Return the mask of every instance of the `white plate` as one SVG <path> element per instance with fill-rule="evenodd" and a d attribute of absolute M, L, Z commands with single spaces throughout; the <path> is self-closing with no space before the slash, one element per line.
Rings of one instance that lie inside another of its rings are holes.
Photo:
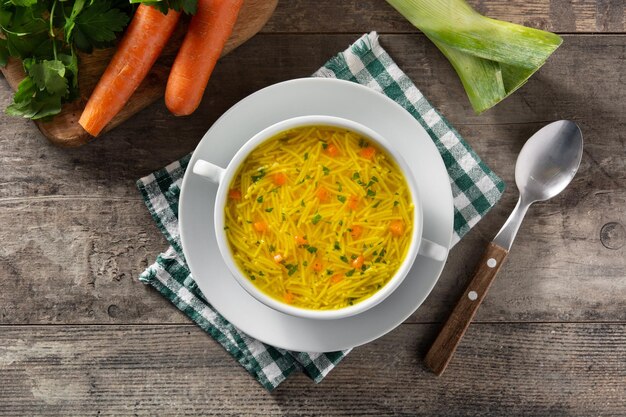
<path fill-rule="evenodd" d="M 418 256 L 411 270 L 400 286 L 384 301 L 371 309 L 355 316 L 331 321 L 296 318 L 274 310 L 259 302 L 245 291 L 231 275 L 218 250 L 213 225 L 214 200 L 217 186 L 196 175 L 188 169 L 183 180 L 179 210 L 182 246 L 193 277 L 209 302 L 233 325 L 254 338 L 271 345 L 295 351 L 326 352 L 351 348 L 371 341 L 389 332 L 409 317 L 423 302 L 439 278 L 445 262 Z M 417 180 L 424 213 L 423 236 L 446 247 L 450 246 L 453 230 L 453 201 L 447 172 L 440 155 L 428 134 L 414 118 L 398 104 L 385 96 L 359 84 L 334 79 L 306 78 L 279 83 L 256 92 L 239 102 L 218 119 L 201 140 L 190 161 L 190 167 L 200 158 L 225 167 L 241 145 L 259 131 L 282 120 L 298 116 L 318 114 L 342 117 L 361 123 L 381 134 L 403 155 Z"/>

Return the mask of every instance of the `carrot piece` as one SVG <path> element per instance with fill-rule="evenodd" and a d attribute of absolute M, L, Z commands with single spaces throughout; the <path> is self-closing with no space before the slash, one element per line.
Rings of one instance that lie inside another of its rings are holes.
<path fill-rule="evenodd" d="M 336 145 L 332 144 L 328 144 L 325 150 L 325 151 L 329 157 L 335 157 L 339 155 L 339 150 Z"/>
<path fill-rule="evenodd" d="M 282 262 L 284 258 L 282 254 L 278 253 L 277 253 L 273 258 L 276 263 L 278 263 Z"/>
<path fill-rule="evenodd" d="M 106 126 L 119 112 L 125 105 L 144 79 L 159 56 L 175 28 L 180 16 L 179 12 L 170 9 L 166 16 L 155 8 L 144 4 L 140 4 L 114 55 L 91 95 L 79 120 L 79 124 L 89 133 L 94 136 L 99 135 Z"/>
<path fill-rule="evenodd" d="M 292 293 L 288 292 L 286 292 L 284 298 L 285 302 L 289 304 L 291 304 L 294 300 L 294 295 Z"/>
<path fill-rule="evenodd" d="M 242 194 L 240 190 L 236 189 L 231 189 L 230 191 L 229 189 L 228 197 L 233 200 L 241 200 L 242 198 Z"/>
<path fill-rule="evenodd" d="M 179 116 L 188 115 L 194 112 L 200 103 L 212 72 L 223 50 L 225 44 L 231 34 L 244 0 L 198 0 L 196 13 L 192 18 L 186 35 L 172 67 L 166 88 L 165 101 L 167 108 L 175 115 Z"/>
<path fill-rule="evenodd" d="M 395 220 L 390 223 L 389 229 L 392 235 L 398 237 L 403 235 L 404 231 L 404 224 L 402 220 Z"/>
<path fill-rule="evenodd" d="M 351 228 L 351 230 L 350 234 L 353 239 L 357 239 L 362 235 L 363 229 L 361 226 L 357 225 L 353 225 Z"/>
<path fill-rule="evenodd" d="M 294 238 L 297 245 L 299 246 L 303 245 L 307 243 L 307 241 L 305 237 L 299 235 L 295 235 Z"/>
<path fill-rule="evenodd" d="M 268 230 L 268 226 L 266 222 L 262 221 L 258 221 L 253 223 L 253 226 L 256 231 L 262 233 L 267 231 Z"/>
<path fill-rule="evenodd" d="M 317 260 L 315 260 L 312 265 L 312 269 L 317 272 L 319 272 L 323 269 L 323 265 L 321 261 Z"/>
<path fill-rule="evenodd" d="M 321 187 L 316 191 L 316 196 L 321 203 L 326 203 L 330 201 L 330 193 L 325 188 Z"/>
<path fill-rule="evenodd" d="M 348 207 L 353 210 L 355 210 L 358 206 L 359 200 L 358 196 L 354 195 L 350 195 L 349 198 L 348 203 Z"/>
<path fill-rule="evenodd" d="M 364 259 L 363 255 L 359 255 L 354 259 L 352 261 L 352 266 L 357 269 L 359 269 L 362 267 L 364 263 Z"/>
<path fill-rule="evenodd" d="M 376 153 L 376 149 L 375 148 L 371 146 L 367 146 L 360 151 L 360 156 L 366 159 L 372 160 L 374 157 Z"/>
<path fill-rule="evenodd" d="M 336 284 L 342 281 L 345 275 L 337 273 L 339 274 L 334 274 L 331 278 L 331 282 L 332 284 Z"/>
<path fill-rule="evenodd" d="M 274 184 L 278 186 L 282 186 L 282 185 L 286 184 L 287 180 L 287 175 L 284 173 L 281 172 L 279 173 L 274 174 L 273 179 Z"/>

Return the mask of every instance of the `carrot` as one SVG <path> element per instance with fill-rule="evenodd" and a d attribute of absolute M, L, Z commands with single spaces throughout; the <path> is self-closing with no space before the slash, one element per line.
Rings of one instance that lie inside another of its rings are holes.
<path fill-rule="evenodd" d="M 313 270 L 317 272 L 319 272 L 323 269 L 323 265 L 321 261 L 317 260 L 315 260 L 312 265 Z"/>
<path fill-rule="evenodd" d="M 352 261 L 352 265 L 354 268 L 359 269 L 363 266 L 364 262 L 364 258 L 363 255 L 359 255 Z"/>
<path fill-rule="evenodd" d="M 230 191 L 229 189 L 228 197 L 233 200 L 241 200 L 242 198 L 242 194 L 240 190 L 236 189 L 231 189 Z"/>
<path fill-rule="evenodd" d="M 353 239 L 357 239 L 362 235 L 363 229 L 361 226 L 357 225 L 353 225 L 351 228 L 350 235 L 351 235 Z"/>
<path fill-rule="evenodd" d="M 281 172 L 279 173 L 274 174 L 273 179 L 274 184 L 278 186 L 280 186 L 284 185 L 287 181 L 287 175 L 284 173 Z"/>
<path fill-rule="evenodd" d="M 360 152 L 360 156 L 366 159 L 372 160 L 374 157 L 376 153 L 376 149 L 374 147 L 370 146 L 363 148 Z"/>
<path fill-rule="evenodd" d="M 231 34 L 244 0 L 198 0 L 196 13 L 192 19 L 187 33 L 172 67 L 168 80 L 165 97 L 166 106 L 175 115 L 180 116 L 192 114 L 200 103 L 212 72 L 228 38 Z"/>
<path fill-rule="evenodd" d="M 342 281 L 344 277 L 344 275 L 342 274 L 334 274 L 331 278 L 331 282 L 332 284 L 336 284 Z"/>
<path fill-rule="evenodd" d="M 268 230 L 268 226 L 266 222 L 262 221 L 256 221 L 258 222 L 254 222 L 253 226 L 256 231 L 262 233 L 267 231 Z"/>
<path fill-rule="evenodd" d="M 333 144 L 328 144 L 326 148 L 326 153 L 331 157 L 335 157 L 339 155 L 339 149 Z"/>
<path fill-rule="evenodd" d="M 358 206 L 359 200 L 358 196 L 354 195 L 350 195 L 348 201 L 348 207 L 352 210 L 356 210 L 356 209 Z"/>
<path fill-rule="evenodd" d="M 395 220 L 390 223 L 389 229 L 392 235 L 398 237 L 403 235 L 404 231 L 404 224 L 402 220 Z"/>
<path fill-rule="evenodd" d="M 79 124 L 91 135 L 97 136 L 123 107 L 144 79 L 160 54 L 175 28 L 180 16 L 179 12 L 171 10 L 165 15 L 155 8 L 144 4 L 140 4 L 124 36 L 118 45 L 117 50 L 90 97 L 79 120 Z"/>
<path fill-rule="evenodd" d="M 307 242 L 306 238 L 302 236 L 298 235 L 295 235 L 294 238 L 296 245 L 301 246 L 306 244 Z"/>
<path fill-rule="evenodd" d="M 330 194 L 329 193 L 325 188 L 321 187 L 317 190 L 316 195 L 317 199 L 318 198 L 321 203 L 325 203 L 329 202 L 330 198 Z"/>
<path fill-rule="evenodd" d="M 289 304 L 293 303 L 294 299 L 294 295 L 292 293 L 288 292 L 286 292 L 284 298 L 285 302 Z"/>

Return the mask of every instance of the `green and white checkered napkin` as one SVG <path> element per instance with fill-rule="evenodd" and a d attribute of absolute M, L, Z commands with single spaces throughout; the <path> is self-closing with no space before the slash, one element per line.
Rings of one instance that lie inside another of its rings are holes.
<path fill-rule="evenodd" d="M 185 157 L 138 181 L 137 185 L 154 220 L 171 245 L 166 252 L 159 255 L 156 261 L 140 276 L 140 280 L 153 286 L 216 340 L 247 370 L 268 390 L 274 389 L 294 371 L 302 371 L 316 382 L 321 381 L 339 362 L 349 352 L 314 353 L 294 352 L 272 347 L 251 338 L 226 321 L 206 300 L 191 276 L 184 259 L 181 247 L 178 224 L 178 202 L 180 187 L 190 156 Z M 345 51 L 333 58 L 315 73 L 315 77 L 333 77 L 363 84 L 390 97 L 401 105 L 423 125 L 438 148 L 449 174 L 454 198 L 454 244 L 474 226 L 498 201 L 504 189 L 504 182 L 490 170 L 440 114 L 435 110 L 407 76 L 399 68 L 379 44 L 377 34 L 373 32 L 362 37 Z"/>

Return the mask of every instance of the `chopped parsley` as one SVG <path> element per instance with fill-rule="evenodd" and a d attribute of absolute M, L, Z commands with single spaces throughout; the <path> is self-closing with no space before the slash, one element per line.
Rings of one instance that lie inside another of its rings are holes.
<path fill-rule="evenodd" d="M 346 197 L 342 195 L 337 195 L 337 198 L 340 202 L 345 203 L 346 201 Z"/>
<path fill-rule="evenodd" d="M 394 207 L 398 206 L 400 204 L 399 201 L 394 201 L 393 204 Z"/>
<path fill-rule="evenodd" d="M 322 218 L 322 216 L 318 213 L 316 213 L 312 219 L 312 222 L 315 226 L 315 224 L 319 223 L 319 222 Z"/>
<path fill-rule="evenodd" d="M 376 208 L 380 205 L 380 204 L 382 200 L 379 200 L 371 207 Z"/>
<path fill-rule="evenodd" d="M 359 172 L 354 172 L 352 178 L 353 180 L 357 180 L 360 179 L 360 175 Z"/>
<path fill-rule="evenodd" d="M 298 271 L 298 265 L 296 264 L 285 264 L 285 268 L 286 268 L 288 272 L 288 276 L 291 276 Z"/>
<path fill-rule="evenodd" d="M 308 245 L 307 250 L 308 252 L 312 253 L 312 254 L 317 252 L 317 247 L 309 246 Z"/>
<path fill-rule="evenodd" d="M 270 245 L 269 247 L 269 251 L 272 252 L 274 252 L 276 249 L 274 245 Z"/>
<path fill-rule="evenodd" d="M 378 178 L 375 176 L 373 176 L 372 175 L 371 180 L 375 182 L 379 182 Z"/>
<path fill-rule="evenodd" d="M 303 201 L 302 199 L 300 205 L 303 207 L 305 207 L 304 199 Z"/>
<path fill-rule="evenodd" d="M 342 255 L 341 257 L 340 255 L 340 260 L 344 262 L 345 263 L 349 263 L 349 262 L 348 258 L 344 255 Z"/>
<path fill-rule="evenodd" d="M 262 168 L 258 169 L 258 170 L 256 175 L 252 175 L 251 177 L 252 181 L 256 183 L 257 182 L 263 178 L 266 174 L 265 170 Z"/>
<path fill-rule="evenodd" d="M 327 268 L 326 273 L 328 275 L 332 275 L 334 271 L 332 270 L 328 270 Z"/>
<path fill-rule="evenodd" d="M 334 250 L 341 250 L 341 249 L 340 245 L 338 241 L 335 241 L 334 246 Z"/>
<path fill-rule="evenodd" d="M 367 192 L 367 196 L 370 197 L 374 197 L 376 196 L 376 192 L 370 189 L 368 189 Z"/>
<path fill-rule="evenodd" d="M 351 270 L 345 273 L 346 276 L 349 277 L 353 276 L 356 270 L 354 269 Z"/>
<path fill-rule="evenodd" d="M 322 141 L 322 147 L 325 151 L 327 149 L 328 145 L 328 143 Z"/>
<path fill-rule="evenodd" d="M 270 208 L 266 208 L 265 211 L 269 213 L 270 213 L 272 212 L 274 208 L 272 207 L 268 207 Z"/>
<path fill-rule="evenodd" d="M 305 161 L 308 160 L 309 155 L 308 152 L 305 152 L 304 155 L 304 159 Z"/>
<path fill-rule="evenodd" d="M 341 183 L 340 182 L 336 182 L 336 183 L 338 186 L 338 192 L 342 192 L 343 188 Z"/>
<path fill-rule="evenodd" d="M 263 203 L 264 199 L 263 200 L 263 196 L 259 196 L 256 201 L 259 203 Z"/>
<path fill-rule="evenodd" d="M 330 171 L 330 169 L 328 167 L 324 166 L 323 165 L 322 169 L 325 176 L 329 175 Z"/>

